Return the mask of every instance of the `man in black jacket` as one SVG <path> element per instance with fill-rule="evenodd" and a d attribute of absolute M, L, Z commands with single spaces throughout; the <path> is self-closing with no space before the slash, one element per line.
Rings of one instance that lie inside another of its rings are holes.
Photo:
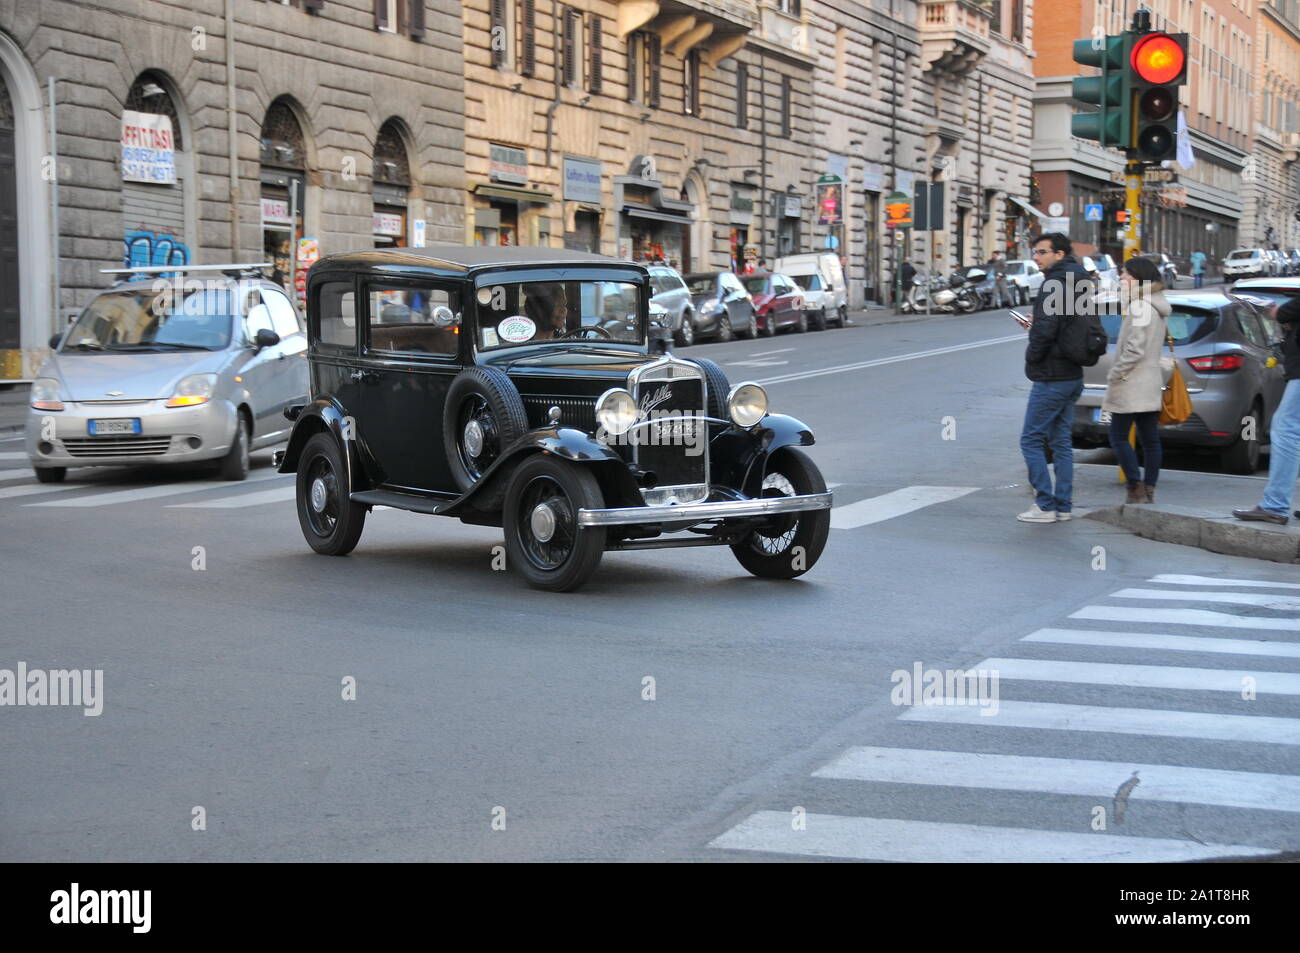
<path fill-rule="evenodd" d="M 1034 303 L 1025 362 L 1025 376 L 1033 382 L 1025 416 L 1020 443 L 1036 498 L 1031 509 L 1016 516 L 1019 521 L 1041 523 L 1064 521 L 1071 518 L 1073 473 L 1071 429 L 1075 404 L 1083 390 L 1083 369 L 1061 353 L 1057 343 L 1066 324 L 1094 306 L 1095 285 L 1088 273 L 1072 255 L 1072 241 L 1062 233 L 1046 233 L 1035 241 L 1032 252 L 1034 261 L 1044 273 L 1044 281 Z M 1052 450 L 1055 488 L 1044 450 Z"/>
<path fill-rule="evenodd" d="M 1297 479 L 1300 475 L 1300 297 L 1293 297 L 1275 310 L 1275 317 L 1284 333 L 1283 350 L 1286 386 L 1271 423 L 1270 432 L 1271 449 L 1268 480 L 1261 503 L 1252 509 L 1233 510 L 1235 518 L 1248 521 L 1262 521 L 1285 525 L 1290 517 Z"/>

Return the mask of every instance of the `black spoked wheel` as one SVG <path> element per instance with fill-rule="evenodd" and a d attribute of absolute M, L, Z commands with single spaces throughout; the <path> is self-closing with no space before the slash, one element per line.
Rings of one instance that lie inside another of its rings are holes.
<path fill-rule="evenodd" d="M 776 515 L 762 527 L 753 531 L 744 541 L 731 547 L 741 565 L 752 574 L 766 578 L 789 579 L 803 574 L 813 567 L 823 551 L 830 529 L 830 510 L 816 510 Z M 818 468 L 806 454 L 794 448 L 784 448 L 774 455 L 762 485 L 762 497 L 775 498 L 826 492 L 825 483 Z"/>
<path fill-rule="evenodd" d="M 570 462 L 536 454 L 523 462 L 514 472 L 507 487 L 503 524 L 509 561 L 533 588 L 559 592 L 576 590 L 594 574 L 603 555 L 605 533 L 603 529 L 579 527 L 578 510 L 602 508 L 604 503 L 597 481 L 588 469 Z"/>
<path fill-rule="evenodd" d="M 304 448 L 297 472 L 296 501 L 300 523 L 305 539 L 316 552 L 328 555 L 345 555 L 355 548 L 364 527 L 366 508 L 350 500 L 350 487 L 340 447 L 332 434 L 322 433 L 311 437 Z"/>

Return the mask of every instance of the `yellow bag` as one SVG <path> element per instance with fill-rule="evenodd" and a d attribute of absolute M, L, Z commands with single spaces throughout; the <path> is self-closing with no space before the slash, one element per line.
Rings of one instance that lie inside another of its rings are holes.
<path fill-rule="evenodd" d="M 1162 406 L 1158 422 L 1163 425 L 1184 422 L 1191 416 L 1193 409 L 1190 397 L 1178 363 L 1175 357 L 1172 373 L 1163 391 Z M 1166 335 L 1171 354 L 1174 352 L 1172 338 Z"/>

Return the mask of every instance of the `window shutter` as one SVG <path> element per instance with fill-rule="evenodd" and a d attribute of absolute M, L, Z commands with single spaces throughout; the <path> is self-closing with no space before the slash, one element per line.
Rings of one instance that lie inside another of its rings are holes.
<path fill-rule="evenodd" d="M 506 51 L 503 44 L 498 41 L 498 37 L 503 36 L 506 29 L 506 0 L 491 0 L 490 11 L 490 18 L 489 43 L 491 58 L 491 62 L 494 67 L 500 67 L 506 64 Z"/>
<path fill-rule="evenodd" d="M 387 16 L 387 5 L 386 0 L 374 0 L 373 6 L 374 10 L 376 29 L 383 29 L 389 27 Z"/>
<path fill-rule="evenodd" d="M 409 29 L 410 37 L 418 39 L 425 35 L 425 0 L 410 0 Z"/>
<path fill-rule="evenodd" d="M 572 86 L 576 83 L 577 65 L 577 43 L 578 15 L 575 10 L 566 7 L 564 11 L 563 30 L 562 83 L 567 86 Z"/>
<path fill-rule="evenodd" d="M 740 62 L 737 66 L 736 93 L 737 97 L 736 112 L 736 120 L 738 128 L 743 129 L 748 128 L 748 112 L 749 84 L 748 65 Z"/>
<path fill-rule="evenodd" d="M 641 33 L 634 33 L 628 36 L 627 45 L 627 84 L 628 90 L 627 97 L 629 102 L 637 102 L 639 94 L 639 76 L 641 53 L 643 40 Z"/>
<path fill-rule="evenodd" d="M 590 60 L 589 71 L 590 75 L 589 92 L 597 95 L 601 94 L 603 87 L 603 27 L 601 18 L 597 15 L 593 15 L 591 22 L 590 37 Z"/>
<path fill-rule="evenodd" d="M 652 108 L 659 108 L 660 104 L 661 82 L 661 40 L 658 34 L 650 34 L 647 38 L 649 61 L 647 84 L 647 104 Z"/>
<path fill-rule="evenodd" d="M 521 5 L 520 27 L 521 41 L 520 72 L 527 76 L 534 76 L 536 63 L 536 46 L 535 42 L 536 24 L 536 7 L 535 0 L 522 0 Z"/>

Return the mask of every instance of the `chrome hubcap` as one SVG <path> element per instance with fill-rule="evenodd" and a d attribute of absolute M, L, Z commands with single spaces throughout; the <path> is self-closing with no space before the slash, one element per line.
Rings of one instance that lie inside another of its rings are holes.
<path fill-rule="evenodd" d="M 544 543 L 550 541 L 554 535 L 556 527 L 556 518 L 554 512 L 548 503 L 540 503 L 533 508 L 530 517 L 530 526 L 533 536 L 539 541 Z"/>
<path fill-rule="evenodd" d="M 477 419 L 468 421 L 464 429 L 464 444 L 466 452 L 472 457 L 478 457 L 483 450 L 484 440 L 483 428 Z"/>
<path fill-rule="evenodd" d="M 325 508 L 327 500 L 327 490 L 323 480 L 318 477 L 312 483 L 310 493 L 310 502 L 314 511 L 321 514 Z"/>

